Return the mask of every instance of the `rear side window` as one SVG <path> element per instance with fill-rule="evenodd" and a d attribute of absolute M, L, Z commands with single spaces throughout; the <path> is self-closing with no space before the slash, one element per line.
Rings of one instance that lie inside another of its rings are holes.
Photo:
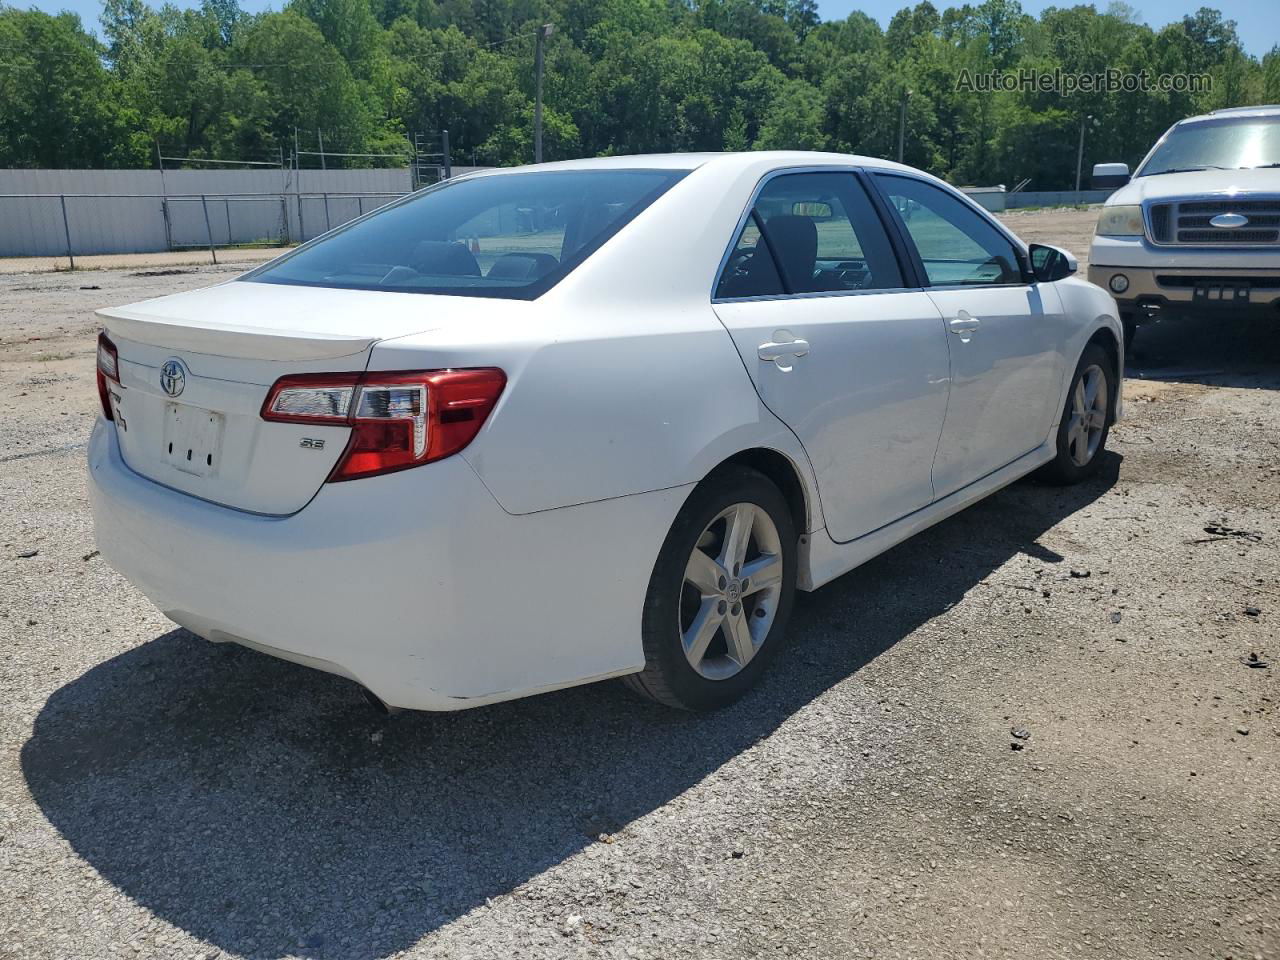
<path fill-rule="evenodd" d="M 680 170 L 582 170 L 490 175 L 444 184 L 381 210 L 242 278 L 248 281 L 338 288 L 530 299 L 544 293 L 586 259 L 596 249 L 686 174 Z"/>
<path fill-rule="evenodd" d="M 782 295 L 786 292 L 774 259 L 763 239 L 757 215 L 753 210 L 742 229 L 717 284 L 716 298 L 733 298 Z"/>
<path fill-rule="evenodd" d="M 1016 249 L 1007 237 L 965 203 L 945 190 L 913 178 L 876 173 L 877 181 L 916 247 L 930 286 L 1020 284 L 1024 282 Z"/>
<path fill-rule="evenodd" d="M 792 173 L 772 178 L 760 192 L 753 209 L 736 242 L 717 286 L 717 298 L 734 298 L 769 295 L 901 288 L 903 284 L 902 274 L 881 223 L 860 183 L 852 173 Z"/>

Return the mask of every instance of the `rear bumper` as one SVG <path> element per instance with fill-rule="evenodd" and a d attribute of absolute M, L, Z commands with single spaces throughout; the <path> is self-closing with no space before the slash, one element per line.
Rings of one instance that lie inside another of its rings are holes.
<path fill-rule="evenodd" d="M 100 419 L 89 442 L 89 486 L 97 540 L 104 557 L 173 620 L 210 640 L 234 642 L 354 679 L 392 706 L 428 710 L 461 709 L 642 669 L 640 626 L 643 600 L 654 560 L 688 487 L 520 516 L 505 513 L 461 456 L 386 476 L 324 486 L 307 508 L 289 517 L 264 517 L 221 507 L 163 487 L 132 472 L 122 460 L 115 433 Z"/>
<path fill-rule="evenodd" d="M 1206 267 L 1183 266 L 1173 267 L 1144 267 L 1091 264 L 1088 269 L 1088 280 L 1113 294 L 1121 312 L 1141 318 L 1144 314 L 1249 317 L 1273 317 L 1280 320 L 1280 265 L 1274 268 Z M 1121 293 L 1115 293 L 1110 281 L 1119 274 L 1128 280 L 1128 287 Z"/>

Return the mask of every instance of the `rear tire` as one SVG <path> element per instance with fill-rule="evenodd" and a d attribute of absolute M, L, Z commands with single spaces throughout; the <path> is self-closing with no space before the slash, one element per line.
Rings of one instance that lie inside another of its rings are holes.
<path fill-rule="evenodd" d="M 754 685 L 782 644 L 793 601 L 797 566 L 797 533 L 790 509 L 780 490 L 763 475 L 747 467 L 731 466 L 715 472 L 694 490 L 678 515 L 660 551 L 647 592 L 641 625 L 646 668 L 622 679 L 633 691 L 667 706 L 696 711 L 718 708 L 735 701 Z"/>
<path fill-rule="evenodd" d="M 1112 419 L 1118 373 L 1111 355 L 1094 342 L 1083 351 L 1072 380 L 1057 433 L 1057 452 L 1055 458 L 1038 471 L 1038 476 L 1051 483 L 1074 484 L 1093 476 L 1100 468 Z"/>

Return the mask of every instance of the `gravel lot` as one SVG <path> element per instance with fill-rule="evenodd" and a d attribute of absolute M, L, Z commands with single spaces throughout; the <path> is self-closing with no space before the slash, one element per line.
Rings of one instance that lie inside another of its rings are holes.
<path fill-rule="evenodd" d="M 81 463 L 94 409 L 91 308 L 207 284 L 230 274 L 205 267 L 158 276 L 148 269 L 0 277 L 0 926 L 0 957 L 639 957 L 1153 957 L 1280 958 L 1280 662 L 1280 642 L 1280 331 L 1264 326 L 1159 325 L 1142 333 L 1126 386 L 1128 407 L 1099 480 L 1067 491 L 1021 482 L 796 603 L 789 648 L 760 690 L 725 712 L 695 718 L 646 705 L 609 683 L 460 714 L 376 717 L 349 683 L 240 649 L 215 647 L 174 628 L 95 554 Z M 1086 253 L 1093 213 L 1054 211 L 1010 215 L 1017 231 Z"/>

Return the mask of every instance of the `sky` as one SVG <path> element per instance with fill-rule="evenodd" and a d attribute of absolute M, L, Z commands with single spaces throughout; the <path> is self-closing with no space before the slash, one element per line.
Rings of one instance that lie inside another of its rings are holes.
<path fill-rule="evenodd" d="M 1204 6 L 1212 6 L 1222 11 L 1225 17 L 1236 21 L 1245 49 L 1259 58 L 1280 41 L 1280 17 L 1275 14 L 1274 0 L 1163 0 L 1158 4 L 1148 1 L 1130 3 L 1138 12 L 1138 17 L 1156 29 Z M 843 19 L 852 10 L 859 9 L 874 17 L 884 26 L 898 9 L 913 4 L 913 0 L 818 0 L 822 19 Z M 79 14 L 87 27 L 96 31 L 100 0 L 3 0 L 16 8 L 30 6 L 51 12 L 68 9 Z M 1078 0 L 1021 0 L 1025 11 L 1037 15 L 1047 6 L 1071 6 Z M 284 0 L 241 0 L 241 6 L 252 12 L 281 8 Z M 935 5 L 941 9 L 951 5 L 959 6 L 964 0 L 934 0 Z M 181 7 L 198 6 L 198 0 L 171 0 Z M 1105 10 L 1107 0 L 1095 0 L 1095 6 Z M 162 0 L 151 0 L 157 6 Z"/>

